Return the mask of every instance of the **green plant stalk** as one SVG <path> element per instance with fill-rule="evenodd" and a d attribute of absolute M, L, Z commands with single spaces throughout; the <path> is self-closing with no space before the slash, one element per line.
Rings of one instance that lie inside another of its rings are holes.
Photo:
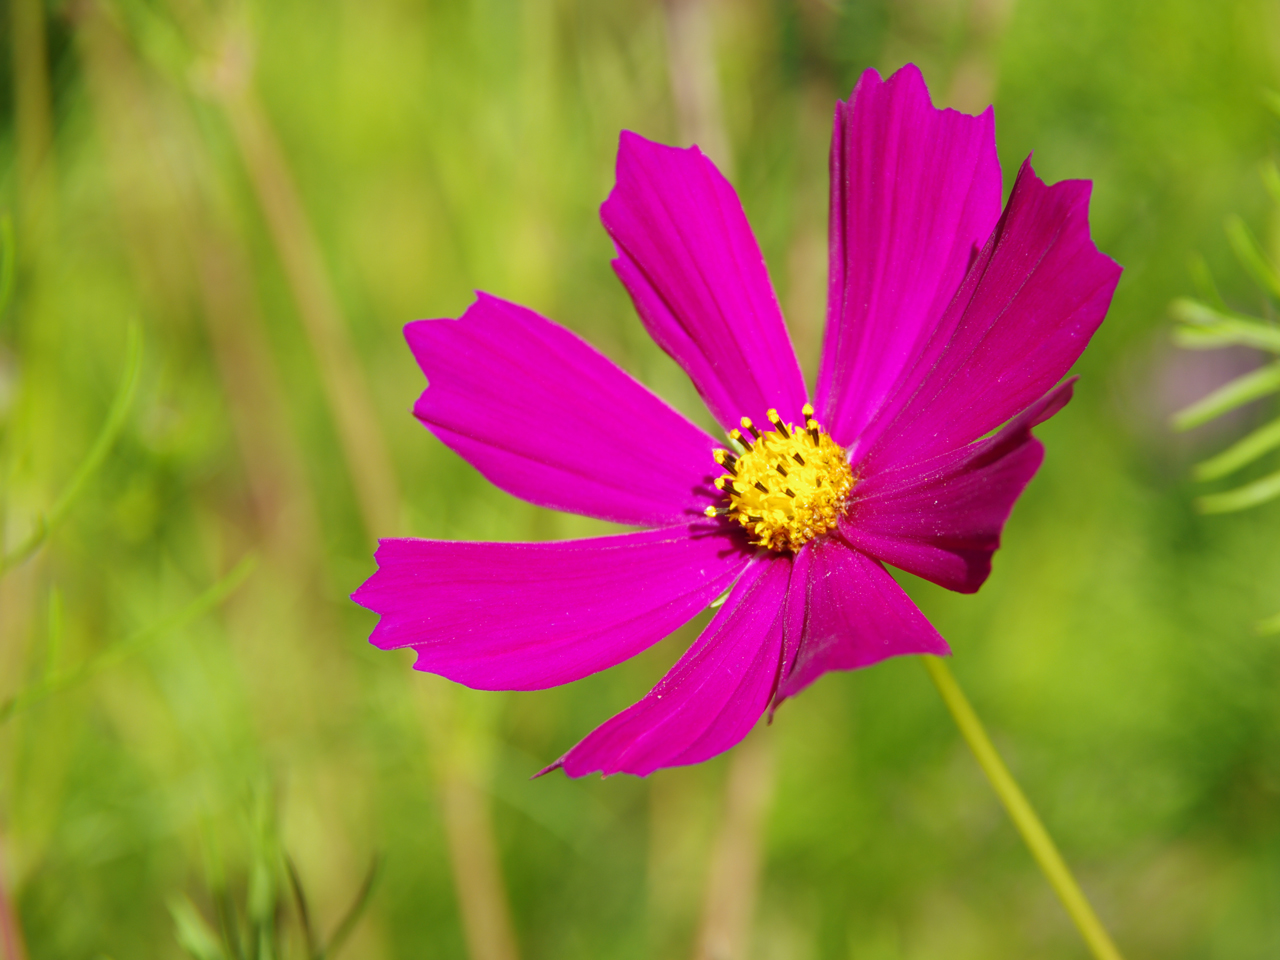
<path fill-rule="evenodd" d="M 0 725 L 39 702 L 89 679 L 144 649 L 148 644 L 158 640 L 198 618 L 218 605 L 240 586 L 257 566 L 257 555 L 248 554 L 222 578 L 180 609 L 126 640 L 111 646 L 69 671 L 47 674 L 43 679 L 0 704 Z"/>
<path fill-rule="evenodd" d="M 1190 349 L 1213 349 L 1234 344 L 1241 344 L 1280 355 L 1280 330 L 1255 318 L 1229 310 L 1216 309 L 1206 304 L 1187 298 L 1178 298 L 1170 306 L 1171 316 L 1185 326 L 1175 330 L 1175 338 L 1179 344 Z"/>
<path fill-rule="evenodd" d="M 1027 846 L 1056 893 L 1096 960 L 1122 960 L 1121 955 L 1095 913 L 1043 824 L 1004 763 L 945 661 L 939 657 L 921 656 L 922 660 L 950 713 Z"/>
<path fill-rule="evenodd" d="M 1196 465 L 1193 469 L 1193 474 L 1197 480 L 1214 480 L 1233 472 L 1280 446 L 1280 418 L 1254 431 L 1224 451 Z"/>
<path fill-rule="evenodd" d="M 124 425 L 138 385 L 141 356 L 141 337 L 137 322 L 130 324 L 127 340 L 125 369 L 121 383 L 103 426 L 89 452 L 62 493 L 46 513 L 39 518 L 32 533 L 13 550 L 0 555 L 0 574 L 21 563 L 37 551 L 56 527 L 60 524 L 108 455 Z"/>
<path fill-rule="evenodd" d="M 1186 430 L 1202 425 L 1232 410 L 1280 390 L 1280 364 L 1271 363 L 1237 377 L 1193 404 L 1174 414 L 1171 421 L 1173 428 L 1180 431 Z"/>
<path fill-rule="evenodd" d="M 1258 245 L 1242 219 L 1234 215 L 1226 219 L 1226 231 L 1229 241 L 1240 263 L 1252 274 L 1255 281 L 1273 296 L 1280 297 L 1280 277 Z"/>
<path fill-rule="evenodd" d="M 1197 509 L 1203 513 L 1222 513 L 1240 510 L 1259 505 L 1280 495 L 1280 470 L 1255 481 L 1225 492 L 1198 497 L 1195 502 Z"/>

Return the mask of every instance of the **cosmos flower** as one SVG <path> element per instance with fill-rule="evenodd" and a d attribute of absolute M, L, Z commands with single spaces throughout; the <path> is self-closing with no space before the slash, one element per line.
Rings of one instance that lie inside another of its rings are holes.
<path fill-rule="evenodd" d="M 732 186 L 697 148 L 675 149 L 622 133 L 614 188 L 600 212 L 618 253 L 613 265 L 651 336 L 687 373 L 729 441 L 713 439 L 573 333 L 526 308 L 482 293 L 461 318 L 411 322 L 405 336 L 429 383 L 413 412 L 433 433 L 497 486 L 532 503 L 642 528 L 636 532 L 563 542 L 504 543 L 385 539 L 375 554 L 380 568 L 353 597 L 382 616 L 370 640 L 380 648 L 414 647 L 417 667 L 480 690 L 535 690 L 574 681 L 637 655 L 725 596 L 701 636 L 647 696 L 591 733 L 555 763 L 569 775 L 634 773 L 703 761 L 737 744 L 763 715 L 828 671 L 865 667 L 891 656 L 951 651 L 883 565 L 887 563 L 953 590 L 972 593 L 985 581 L 1011 506 L 1040 465 L 1044 451 L 1030 431 L 1069 402 L 1073 383 L 1061 381 L 1104 317 L 1121 270 L 1089 239 L 1087 181 L 1045 185 L 1024 162 L 1003 212 L 992 109 L 976 117 L 933 108 L 919 70 L 908 65 L 885 81 L 869 70 L 836 110 L 831 156 L 829 307 L 816 392 L 809 395 L 757 244 Z"/>

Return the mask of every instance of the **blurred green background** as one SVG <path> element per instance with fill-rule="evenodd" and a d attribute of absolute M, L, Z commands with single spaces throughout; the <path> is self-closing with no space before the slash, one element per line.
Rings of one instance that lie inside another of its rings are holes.
<path fill-rule="evenodd" d="M 1197 516 L 1189 465 L 1248 426 L 1237 420 L 1174 438 L 1167 415 L 1255 361 L 1239 353 L 1182 354 L 1169 345 L 1167 302 L 1189 290 L 1188 257 L 1203 254 L 1231 303 L 1266 312 L 1222 235 L 1223 216 L 1238 211 L 1260 236 L 1275 235 L 1257 165 L 1275 154 L 1280 126 L 1263 93 L 1280 82 L 1280 12 L 1262 0 L 675 0 L 659 2 L 412 0 L 8 0 L 0 61 L 0 198 L 12 224 L 13 290 L 0 321 L 0 554 L 20 549 L 84 464 L 129 368 L 130 324 L 141 332 L 136 390 L 106 456 L 39 548 L 0 581 L 0 957 L 50 958 L 228 956 L 227 930 L 241 931 L 243 957 L 303 956 L 306 937 L 286 863 L 291 863 L 321 941 L 339 926 L 376 861 L 375 879 L 342 956 L 420 958 L 1083 958 L 1084 949 L 975 766 L 919 664 L 906 660 L 824 679 L 731 754 L 696 768 L 581 782 L 527 777 L 650 687 L 694 634 L 686 630 L 633 662 L 562 690 L 478 695 L 408 669 L 412 657 L 369 647 L 373 616 L 345 598 L 371 571 L 376 535 L 530 540 L 594 534 L 606 525 L 536 510 L 492 489 L 408 413 L 423 383 L 399 332 L 409 319 L 460 314 L 477 287 L 529 305 L 581 333 L 679 407 L 707 423 L 690 385 L 646 337 L 608 263 L 612 250 L 595 212 L 610 188 L 618 130 L 703 145 L 730 171 L 763 247 L 810 378 L 824 316 L 827 151 L 831 110 L 865 68 L 919 63 L 938 102 L 976 111 L 994 99 L 1005 182 L 1031 149 L 1045 179 L 1093 178 L 1093 237 L 1127 269 L 1109 318 L 1080 363 L 1076 402 L 1041 430 L 1048 459 L 1012 516 L 990 582 L 973 598 L 902 579 L 957 652 L 953 667 L 1129 958 L 1280 957 L 1280 640 L 1252 628 L 1280 607 L 1280 504 L 1230 516 Z"/>

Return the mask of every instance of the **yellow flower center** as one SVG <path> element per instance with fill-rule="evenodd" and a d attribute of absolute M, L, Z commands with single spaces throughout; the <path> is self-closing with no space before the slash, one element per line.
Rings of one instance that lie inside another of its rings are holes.
<path fill-rule="evenodd" d="M 802 410 L 806 422 L 803 430 L 783 422 L 775 409 L 769 409 L 767 416 L 774 429 L 761 432 L 744 416 L 740 423 L 751 439 L 735 428 L 728 436 L 744 449 L 740 456 L 720 448 L 713 453 L 717 463 L 728 472 L 715 480 L 716 487 L 727 494 L 728 506 L 706 508 L 707 516 L 728 516 L 752 533 L 752 543 L 777 551 L 798 551 L 809 539 L 833 530 L 855 481 L 844 450 L 838 446 L 813 418 L 814 408 L 807 403 Z"/>

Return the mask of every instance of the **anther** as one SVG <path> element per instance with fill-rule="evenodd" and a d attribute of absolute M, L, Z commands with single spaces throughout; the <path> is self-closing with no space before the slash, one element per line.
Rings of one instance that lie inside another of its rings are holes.
<path fill-rule="evenodd" d="M 786 425 L 775 408 L 770 408 L 767 412 L 768 419 L 778 432 L 785 438 L 789 438 L 791 434 Z"/>
<path fill-rule="evenodd" d="M 718 449 L 713 452 L 713 458 L 716 463 L 731 474 L 736 475 L 737 458 L 724 449 Z"/>
<path fill-rule="evenodd" d="M 741 417 L 741 429 L 729 430 L 726 448 L 712 451 L 715 462 L 723 468 L 723 476 L 714 479 L 715 488 L 724 493 L 721 510 L 715 515 L 729 517 L 747 530 L 754 544 L 776 551 L 795 552 L 813 538 L 833 532 L 856 482 L 843 453 L 813 417 L 813 406 L 805 403 L 800 427 L 784 422 L 775 407 L 765 411 L 769 424 L 758 430 L 750 418 Z"/>
<path fill-rule="evenodd" d="M 802 414 L 806 420 L 812 418 L 815 412 L 814 408 L 810 403 L 806 403 L 802 408 Z"/>

